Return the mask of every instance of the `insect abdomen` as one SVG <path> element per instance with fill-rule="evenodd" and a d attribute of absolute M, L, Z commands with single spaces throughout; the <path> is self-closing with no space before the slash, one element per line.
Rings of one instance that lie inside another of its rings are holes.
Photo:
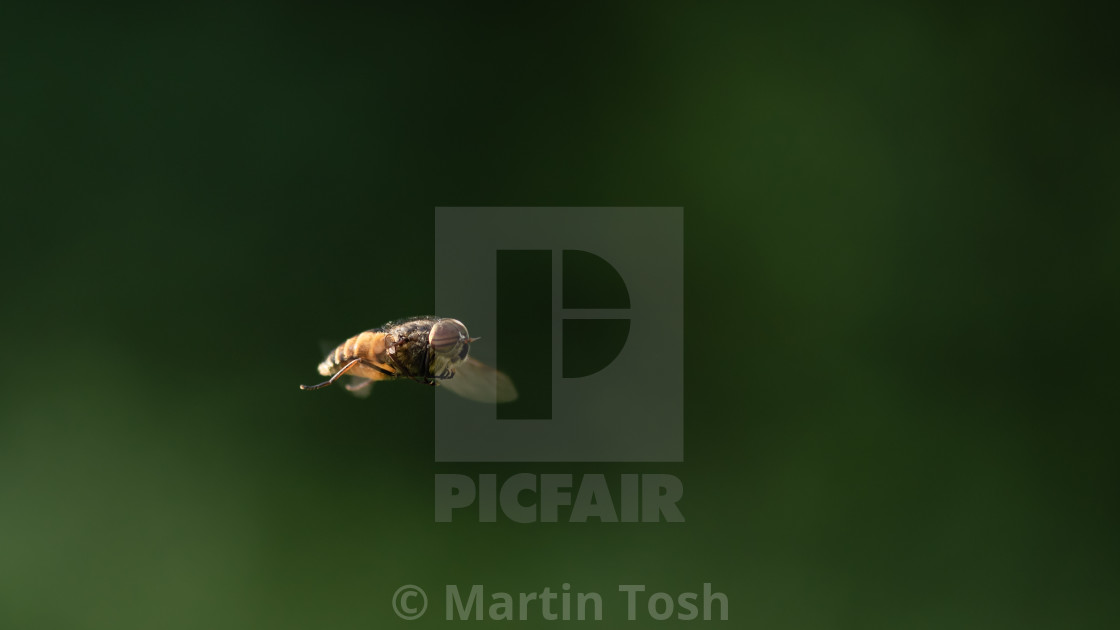
<path fill-rule="evenodd" d="M 365 331 L 349 339 L 341 344 L 319 364 L 318 370 L 321 375 L 328 376 L 332 375 L 339 369 L 355 358 L 364 358 L 379 363 L 385 363 L 385 354 L 384 333 L 375 331 Z"/>

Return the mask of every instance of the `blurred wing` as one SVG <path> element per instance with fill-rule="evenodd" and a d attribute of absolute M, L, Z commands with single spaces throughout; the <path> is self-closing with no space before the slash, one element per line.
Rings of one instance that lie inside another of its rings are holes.
<path fill-rule="evenodd" d="M 505 374 L 472 358 L 469 358 L 457 367 L 452 378 L 440 381 L 440 385 L 454 393 L 470 400 L 486 403 L 500 403 L 511 402 L 517 398 L 517 392 L 510 378 Z"/>
<path fill-rule="evenodd" d="M 372 391 L 373 380 L 367 378 L 357 377 L 353 377 L 345 386 L 346 390 L 350 392 L 355 396 L 359 398 L 365 398 L 369 396 Z"/>

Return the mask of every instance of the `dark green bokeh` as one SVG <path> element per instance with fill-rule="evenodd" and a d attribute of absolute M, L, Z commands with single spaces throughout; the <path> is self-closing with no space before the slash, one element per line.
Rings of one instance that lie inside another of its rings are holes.
<path fill-rule="evenodd" d="M 398 585 L 480 584 L 513 592 L 569 583 L 611 597 L 620 582 L 669 591 L 696 590 L 706 581 L 729 595 L 735 628 L 948 628 L 1103 627 L 1116 623 L 1120 549 L 1116 541 L 1116 376 L 1120 219 L 1115 170 L 1120 102 L 1110 66 L 1111 21 L 1071 6 L 854 8 L 850 5 L 676 9 L 645 4 L 493 14 L 471 4 L 430 11 L 290 3 L 279 5 L 0 8 L 0 206 L 3 210 L 4 353 L 0 394 L 0 628 L 366 628 L 397 623 L 388 600 Z M 431 390 L 401 382 L 360 401 L 339 391 L 301 392 L 327 344 L 391 319 L 432 310 L 432 211 L 435 206 L 683 206 L 686 211 L 686 462 L 652 466 L 433 465 Z M 685 481 L 684 524 L 539 525 L 432 523 L 434 472 L 521 472 L 670 472 Z M 439 599 L 417 627 L 440 626 Z"/>

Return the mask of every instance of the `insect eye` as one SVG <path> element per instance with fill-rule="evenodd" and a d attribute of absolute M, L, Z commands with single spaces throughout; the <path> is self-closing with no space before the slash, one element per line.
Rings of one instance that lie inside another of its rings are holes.
<path fill-rule="evenodd" d="M 443 320 L 434 325 L 430 333 L 429 340 L 429 345 L 438 352 L 446 352 L 455 348 L 455 346 L 467 338 L 467 332 L 465 326 L 456 320 Z"/>

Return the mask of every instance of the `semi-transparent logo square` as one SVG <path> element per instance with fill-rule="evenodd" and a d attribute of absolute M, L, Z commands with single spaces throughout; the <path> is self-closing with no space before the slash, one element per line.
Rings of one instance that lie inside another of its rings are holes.
<path fill-rule="evenodd" d="M 683 209 L 679 208 L 436 208 L 435 221 L 436 314 L 462 320 L 479 340 L 471 345 L 471 356 L 508 374 L 518 388 L 518 400 L 498 405 L 477 403 L 441 392 L 436 398 L 435 461 L 682 461 L 683 455 Z"/>

